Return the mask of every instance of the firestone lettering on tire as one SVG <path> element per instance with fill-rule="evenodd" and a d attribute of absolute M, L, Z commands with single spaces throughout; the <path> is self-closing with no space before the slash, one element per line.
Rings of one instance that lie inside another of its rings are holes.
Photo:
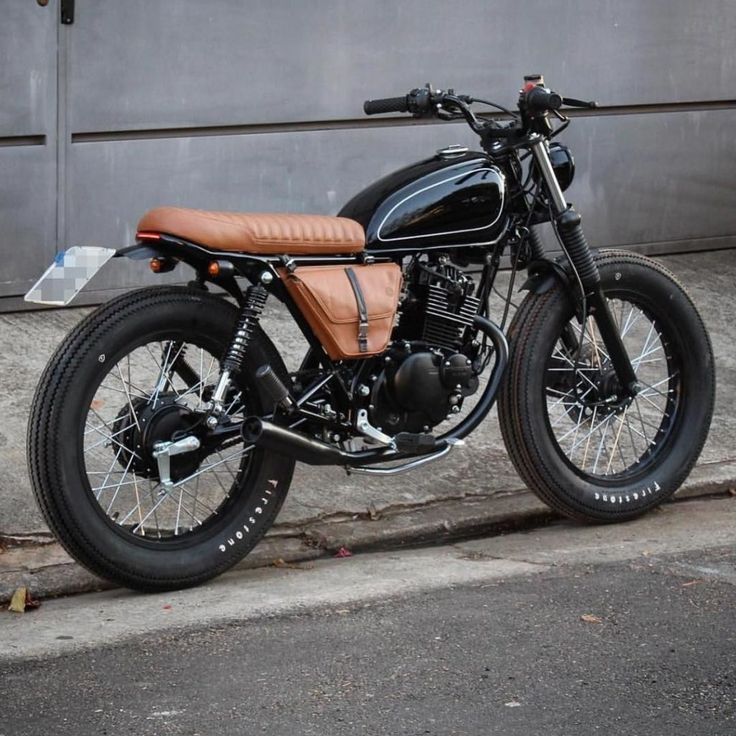
<path fill-rule="evenodd" d="M 225 543 L 218 544 L 218 548 L 220 552 L 226 552 L 228 548 L 234 546 L 238 541 L 242 541 L 251 531 L 251 527 L 246 522 L 240 529 L 236 530 L 233 537 L 228 537 Z M 264 506 L 268 505 L 270 499 L 268 497 L 273 495 L 273 491 L 270 487 L 263 491 L 263 495 L 260 499 L 261 504 Z M 275 489 L 278 485 L 278 481 L 269 479 L 269 482 Z M 264 510 L 260 506 L 255 509 L 256 514 L 261 515 Z M 256 519 L 251 516 L 248 520 L 252 525 L 256 525 Z"/>
<path fill-rule="evenodd" d="M 635 502 L 661 490 L 661 487 L 656 480 L 652 485 L 648 486 L 640 491 L 619 496 L 612 494 L 603 494 L 596 492 L 594 495 L 595 500 L 600 500 L 614 504 L 619 503 L 618 504 Z"/>

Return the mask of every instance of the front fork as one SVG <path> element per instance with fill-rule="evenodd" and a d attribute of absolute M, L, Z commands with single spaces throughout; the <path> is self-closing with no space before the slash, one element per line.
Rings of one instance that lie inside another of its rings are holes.
<path fill-rule="evenodd" d="M 636 375 L 600 283 L 600 275 L 583 232 L 580 215 L 566 201 L 553 170 L 549 155 L 547 141 L 540 135 L 530 146 L 533 157 L 545 183 L 555 217 L 556 229 L 562 245 L 570 261 L 580 280 L 588 313 L 593 316 L 620 384 L 628 396 L 635 396 L 639 388 Z"/>

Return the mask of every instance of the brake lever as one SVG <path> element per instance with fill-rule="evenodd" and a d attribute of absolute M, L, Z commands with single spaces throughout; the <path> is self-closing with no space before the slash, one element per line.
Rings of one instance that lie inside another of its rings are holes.
<path fill-rule="evenodd" d="M 574 98 L 562 97 L 562 104 L 569 107 L 583 108 L 586 109 L 594 109 L 598 107 L 598 103 L 595 101 L 585 101 Z"/>

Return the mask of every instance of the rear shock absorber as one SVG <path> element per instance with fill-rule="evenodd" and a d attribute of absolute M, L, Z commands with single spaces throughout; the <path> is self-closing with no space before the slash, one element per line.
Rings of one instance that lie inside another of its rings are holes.
<path fill-rule="evenodd" d="M 228 371 L 232 374 L 238 373 L 242 368 L 247 349 L 257 325 L 267 299 L 268 293 L 262 284 L 256 284 L 248 288 L 233 338 L 222 362 L 223 371 Z"/>
<path fill-rule="evenodd" d="M 262 284 L 254 284 L 247 289 L 238 322 L 232 339 L 222 361 L 222 368 L 219 380 L 213 395 L 211 408 L 205 424 L 210 428 L 215 428 L 224 410 L 223 403 L 233 375 L 239 373 L 242 369 L 249 345 L 268 297 L 268 293 Z"/>

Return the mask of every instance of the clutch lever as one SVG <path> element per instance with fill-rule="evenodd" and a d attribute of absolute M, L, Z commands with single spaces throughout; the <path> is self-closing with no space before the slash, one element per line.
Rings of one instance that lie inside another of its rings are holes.
<path fill-rule="evenodd" d="M 435 116 L 442 120 L 447 121 L 461 119 L 465 119 L 465 117 L 462 113 L 452 112 L 442 107 L 438 106 L 435 111 Z"/>

